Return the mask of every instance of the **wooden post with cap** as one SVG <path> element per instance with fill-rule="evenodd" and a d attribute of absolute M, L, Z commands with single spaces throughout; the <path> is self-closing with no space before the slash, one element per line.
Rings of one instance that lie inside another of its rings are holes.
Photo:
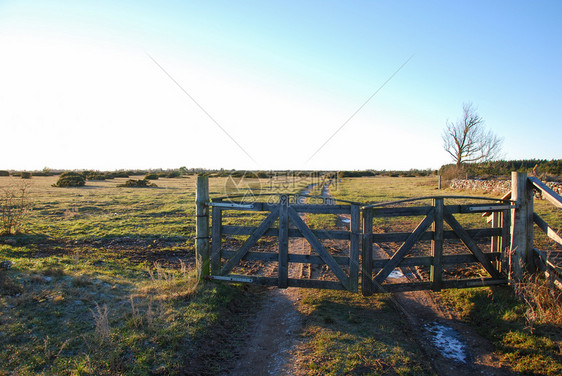
<path fill-rule="evenodd" d="M 210 272 L 210 251 L 209 213 L 209 187 L 208 176 L 197 175 L 196 198 L 196 259 L 197 269 L 201 277 L 209 276 Z"/>
<path fill-rule="evenodd" d="M 510 262 L 512 278 L 516 280 L 521 280 L 526 272 L 533 269 L 533 204 L 533 187 L 527 182 L 527 173 L 517 172 L 512 172 L 512 191 L 511 198 L 515 203 L 515 207 L 511 213 L 511 257 Z"/>

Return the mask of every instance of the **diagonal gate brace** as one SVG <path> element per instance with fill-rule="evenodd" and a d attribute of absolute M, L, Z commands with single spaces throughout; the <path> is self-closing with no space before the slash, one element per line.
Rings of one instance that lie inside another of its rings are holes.
<path fill-rule="evenodd" d="M 349 290 L 349 279 L 345 273 L 330 254 L 323 246 L 322 244 L 298 214 L 291 206 L 288 210 L 289 217 L 293 223 L 307 240 L 325 263 L 326 263 L 340 281 L 345 288 Z"/>
<path fill-rule="evenodd" d="M 421 237 L 434 221 L 435 215 L 434 209 L 432 209 L 405 241 L 392 257 L 378 273 L 375 277 L 375 282 L 380 285 L 400 263 L 412 248 L 416 242 L 418 242 Z"/>
<path fill-rule="evenodd" d="M 490 275 L 494 278 L 501 278 L 500 274 L 495 267 L 494 267 L 486 256 L 466 231 L 448 210 L 444 207 L 444 214 L 443 212 L 444 219 L 451 227 L 461 240 L 474 255 L 483 266 Z"/>
<path fill-rule="evenodd" d="M 236 266 L 249 250 L 265 233 L 279 216 L 279 206 L 272 211 L 260 225 L 245 242 L 242 246 L 225 264 L 221 270 L 222 275 L 228 274 L 234 266 Z"/>

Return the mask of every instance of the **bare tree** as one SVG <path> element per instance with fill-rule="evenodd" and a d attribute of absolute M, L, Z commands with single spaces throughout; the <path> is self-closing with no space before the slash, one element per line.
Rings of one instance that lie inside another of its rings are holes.
<path fill-rule="evenodd" d="M 457 166 L 467 162 L 482 162 L 492 160 L 500 156 L 503 140 L 492 132 L 484 127 L 484 121 L 473 106 L 472 103 L 463 103 L 463 116 L 454 123 L 447 121 L 445 130 L 443 131 L 442 138 L 444 142 L 444 149 L 453 159 Z"/>

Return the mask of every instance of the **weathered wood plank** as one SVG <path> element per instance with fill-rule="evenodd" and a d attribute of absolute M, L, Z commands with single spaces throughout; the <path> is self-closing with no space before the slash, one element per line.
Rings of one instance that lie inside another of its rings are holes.
<path fill-rule="evenodd" d="M 362 254 L 361 276 L 362 292 L 363 296 L 369 296 L 373 294 L 374 288 L 372 279 L 373 259 L 373 238 L 372 240 L 373 216 L 372 209 L 367 209 L 363 210 L 363 221 Z"/>
<path fill-rule="evenodd" d="M 357 205 L 351 205 L 350 242 L 350 247 L 349 262 L 350 272 L 349 279 L 350 283 L 349 290 L 353 292 L 358 292 L 359 255 L 359 251 L 361 238 L 360 231 L 360 207 Z"/>
<path fill-rule="evenodd" d="M 273 204 L 266 202 L 241 203 L 233 202 L 228 203 L 216 201 L 209 203 L 209 206 L 221 208 L 223 210 L 248 211 L 270 211 L 275 210 L 278 206 L 278 204 Z"/>
<path fill-rule="evenodd" d="M 305 263 L 319 265 L 324 265 L 325 263 L 323 259 L 319 256 L 315 255 L 297 254 L 293 254 L 289 253 L 288 258 L 288 262 L 293 263 Z M 243 258 L 243 260 L 250 261 L 268 261 L 266 262 L 278 261 L 278 252 L 253 252 L 249 251 Z M 344 256 L 332 256 L 338 265 L 349 265 L 349 258 Z M 229 258 L 233 256 L 237 252 L 223 250 L 222 253 L 225 258 Z"/>
<path fill-rule="evenodd" d="M 216 275 L 220 274 L 221 266 L 221 262 L 222 254 L 221 256 L 222 236 L 221 231 L 222 215 L 222 211 L 216 207 L 212 207 L 212 232 L 211 255 L 211 274 Z"/>
<path fill-rule="evenodd" d="M 397 207 L 377 208 L 373 208 L 373 217 L 377 218 L 380 217 L 389 217 L 412 216 L 419 216 L 426 215 L 432 210 L 432 206 L 421 206 L 419 207 Z"/>
<path fill-rule="evenodd" d="M 417 216 L 426 215 L 432 210 L 432 206 L 421 206 L 417 207 L 395 207 L 373 208 L 374 212 L 373 217 L 388 217 L 411 216 Z M 451 205 L 446 205 L 447 210 L 454 214 L 487 212 L 507 210 L 511 208 L 510 204 L 501 203 L 493 204 L 488 203 L 486 204 L 473 204 Z"/>
<path fill-rule="evenodd" d="M 350 240 L 350 232 L 346 231 L 326 230 L 311 230 L 317 238 L 322 239 L 333 239 Z M 222 235 L 249 235 L 253 233 L 258 227 L 246 226 L 238 226 L 222 225 Z M 279 233 L 278 228 L 269 228 L 263 236 L 279 237 Z M 301 232 L 296 229 L 289 228 L 289 237 L 304 237 Z"/>
<path fill-rule="evenodd" d="M 208 204 L 210 206 L 214 208 L 227 210 L 256 210 L 256 205 L 253 203 L 246 203 L 246 204 L 227 202 L 218 201 L 214 201 Z"/>
<path fill-rule="evenodd" d="M 236 253 L 226 262 L 221 271 L 221 274 L 224 275 L 229 273 L 235 265 L 237 265 L 244 256 L 248 251 L 266 231 L 273 223 L 277 219 L 279 215 L 279 206 L 277 209 L 273 210 L 250 237 L 246 241 Z"/>
<path fill-rule="evenodd" d="M 310 229 L 293 208 L 289 207 L 288 211 L 289 217 L 293 223 L 302 233 L 314 249 L 324 261 L 335 275 L 341 282 L 345 286 L 349 289 L 348 278 L 345 273 L 339 266 L 327 250 L 323 246 L 321 242 L 315 236 Z"/>
<path fill-rule="evenodd" d="M 197 268 L 201 276 L 206 276 L 210 274 L 210 251 L 209 212 L 208 206 L 209 202 L 209 191 L 208 176 L 202 176 L 197 176 L 196 191 L 196 260 Z"/>
<path fill-rule="evenodd" d="M 459 264 L 476 263 L 480 261 L 472 254 L 458 254 L 456 255 L 442 255 L 441 264 L 445 265 Z M 433 261 L 433 256 L 418 256 L 416 257 L 406 257 L 400 262 L 399 267 L 420 266 L 431 266 Z M 386 265 L 390 259 L 373 259 L 372 264 L 372 268 L 381 269 Z M 490 262 L 498 261 L 501 257 L 501 253 L 496 252 L 494 253 L 486 253 L 484 254 Z"/>
<path fill-rule="evenodd" d="M 278 287 L 283 288 L 288 287 L 288 258 L 289 238 L 288 229 L 289 225 L 288 210 L 289 205 L 288 196 L 282 195 L 280 198 L 279 221 L 279 235 L 278 239 L 279 243 L 278 272 Z"/>
<path fill-rule="evenodd" d="M 206 278 L 208 279 L 236 283 L 250 283 L 258 285 L 271 286 L 276 286 L 278 283 L 278 279 L 271 277 L 250 276 L 244 275 L 238 275 L 218 276 L 213 275 Z M 314 280 L 298 279 L 288 278 L 288 287 L 315 288 L 322 289 L 345 290 L 345 287 L 339 282 L 334 281 Z"/>
<path fill-rule="evenodd" d="M 528 177 L 528 179 L 533 185 L 537 189 L 541 192 L 543 197 L 558 208 L 562 208 L 562 197 L 555 192 L 545 184 L 536 177 Z"/>
<path fill-rule="evenodd" d="M 500 262 L 501 267 L 500 271 L 505 274 L 509 274 L 509 262 L 510 264 L 509 255 L 510 244 L 511 239 L 510 237 L 511 215 L 511 210 L 506 210 L 502 212 L 501 218 L 502 224 L 501 244 L 501 248 L 502 256 Z"/>
<path fill-rule="evenodd" d="M 433 208 L 424 219 L 420 223 L 414 231 L 410 235 L 407 239 L 394 254 L 388 263 L 379 271 L 375 277 L 375 281 L 380 284 L 385 280 L 388 276 L 397 266 L 403 259 L 406 255 L 412 248 L 414 244 L 418 241 L 422 234 L 427 230 L 434 220 L 435 215 Z"/>
<path fill-rule="evenodd" d="M 460 205 L 456 205 L 446 206 L 450 213 L 456 214 L 479 213 L 488 213 L 501 211 L 511 209 L 513 205 L 509 204 L 502 203 L 500 204 L 474 204 Z"/>
<path fill-rule="evenodd" d="M 488 286 L 508 284 L 508 280 L 502 279 L 484 278 L 486 279 L 448 280 L 442 280 L 442 288 L 446 289 L 451 288 L 467 288 Z M 428 290 L 432 289 L 432 282 L 413 282 L 409 283 L 384 284 L 379 287 L 379 292 L 394 292 L 411 291 Z"/>
<path fill-rule="evenodd" d="M 302 213 L 325 214 L 350 214 L 351 205 L 327 205 L 319 204 L 321 205 L 303 204 L 295 204 L 290 206 L 298 213 Z"/>
<path fill-rule="evenodd" d="M 431 245 L 431 253 L 433 260 L 430 269 L 430 280 L 433 285 L 433 291 L 441 291 L 442 273 L 442 257 L 444 237 L 443 234 L 443 221 L 444 201 L 441 197 L 434 200 L 435 212 L 435 216 L 433 225 L 434 235 Z"/>
<path fill-rule="evenodd" d="M 470 237 L 466 231 L 452 215 L 445 208 L 444 213 L 444 218 L 445 220 L 457 234 L 461 240 L 467 247 L 475 256 L 490 275 L 494 278 L 499 279 L 500 275 L 498 271 L 494 267 L 486 257 L 480 249 L 474 240 Z"/>
<path fill-rule="evenodd" d="M 560 245 L 562 245 L 562 237 L 551 227 L 547 224 L 547 222 L 542 219 L 537 213 L 533 213 L 533 217 L 534 221 L 543 232 L 545 232 L 548 237 Z"/>
<path fill-rule="evenodd" d="M 404 242 L 412 232 L 394 232 L 392 233 L 376 233 L 372 235 L 373 243 L 396 242 Z M 480 229 L 470 229 L 465 231 L 474 239 L 488 238 L 492 236 L 502 236 L 502 230 L 497 228 L 482 228 Z M 444 231 L 443 234 L 444 239 L 459 239 L 458 235 L 453 231 Z M 420 241 L 429 241 L 433 239 L 434 233 L 433 231 L 427 231 L 421 236 Z"/>

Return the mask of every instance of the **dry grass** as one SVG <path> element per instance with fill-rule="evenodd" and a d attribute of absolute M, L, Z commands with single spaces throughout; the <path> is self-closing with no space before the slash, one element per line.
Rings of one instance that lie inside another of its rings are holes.
<path fill-rule="evenodd" d="M 95 333 L 97 338 L 100 343 L 104 343 L 110 340 L 111 329 L 110 329 L 108 317 L 109 313 L 108 307 L 104 304 L 101 308 L 97 302 L 96 303 L 95 310 L 90 310 L 92 314 L 95 324 Z"/>
<path fill-rule="evenodd" d="M 541 324 L 562 325 L 562 291 L 553 286 L 552 283 L 541 274 L 539 275 L 529 275 L 524 278 L 522 282 L 516 284 L 516 293 L 527 303 L 527 309 L 525 313 L 525 317 L 531 329 L 537 324 Z"/>
<path fill-rule="evenodd" d="M 29 196 L 29 184 L 25 183 L 16 184 L 14 183 L 2 188 L 0 195 L 0 236 L 5 235 L 15 234 L 21 231 L 28 213 L 31 207 L 31 202 Z"/>

